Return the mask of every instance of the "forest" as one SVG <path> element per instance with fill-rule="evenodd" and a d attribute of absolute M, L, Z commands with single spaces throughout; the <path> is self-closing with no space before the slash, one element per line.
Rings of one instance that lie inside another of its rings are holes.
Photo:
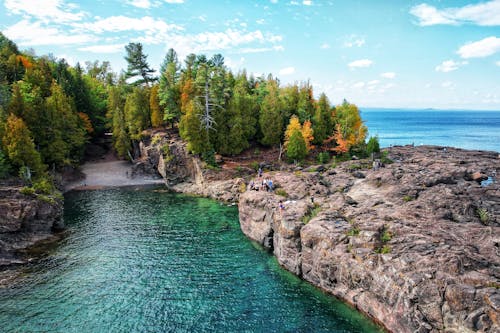
<path fill-rule="evenodd" d="M 70 66 L 65 60 L 50 56 L 36 56 L 33 51 L 20 51 L 17 46 L 0 32 L 0 177 L 19 176 L 25 181 L 49 179 L 51 174 L 67 166 L 77 166 L 82 160 L 86 144 L 108 132 L 112 133 L 114 150 L 122 158 L 131 158 L 144 130 L 150 128 L 167 127 L 177 129 L 192 154 L 199 154 L 208 164 L 214 164 L 214 154 L 233 156 L 252 146 L 280 147 L 289 162 L 301 161 L 312 152 L 320 156 L 355 154 L 363 155 L 373 150 L 375 137 L 366 145 L 367 129 L 361 118 L 359 109 L 345 100 L 341 105 L 333 106 L 323 92 L 316 100 L 312 86 L 308 81 L 282 86 L 278 78 L 271 75 L 255 77 L 243 70 L 235 74 L 225 65 L 223 55 L 217 54 L 211 56 L 189 54 L 181 64 L 174 49 L 168 50 L 158 72 L 150 67 L 141 43 L 129 43 L 124 50 L 128 68 L 117 75 L 107 61 L 87 62 Z"/>

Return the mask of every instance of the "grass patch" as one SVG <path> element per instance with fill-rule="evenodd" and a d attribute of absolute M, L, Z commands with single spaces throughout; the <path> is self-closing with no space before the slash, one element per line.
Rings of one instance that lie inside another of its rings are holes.
<path fill-rule="evenodd" d="M 389 245 L 383 245 L 383 246 L 375 250 L 376 253 L 382 254 L 386 254 L 390 253 L 391 249 Z"/>
<path fill-rule="evenodd" d="M 158 144 L 161 140 L 162 139 L 161 135 L 157 134 L 156 134 L 152 137 L 151 144 L 154 145 Z"/>
<path fill-rule="evenodd" d="M 35 193 L 35 189 L 31 187 L 25 186 L 20 189 L 20 193 L 26 195 L 34 195 Z"/>
<path fill-rule="evenodd" d="M 353 171 L 362 169 L 362 165 L 357 163 L 356 163 L 349 165 L 348 169 L 349 171 Z"/>
<path fill-rule="evenodd" d="M 386 164 L 391 164 L 395 162 L 388 157 L 389 152 L 388 151 L 384 151 L 384 153 L 383 151 L 380 159 L 381 163 Z"/>
<path fill-rule="evenodd" d="M 490 218 L 489 214 L 487 210 L 483 208 L 478 208 L 476 211 L 477 214 L 480 220 L 483 225 L 488 225 L 490 220 Z"/>
<path fill-rule="evenodd" d="M 409 195 L 405 195 L 403 198 L 404 203 L 405 202 L 409 202 L 414 200 L 415 199 L 414 197 Z"/>
<path fill-rule="evenodd" d="M 278 195 L 285 197 L 285 198 L 288 197 L 288 193 L 283 189 L 281 188 L 279 188 L 275 190 L 275 193 Z"/>
<path fill-rule="evenodd" d="M 346 235 L 349 236 L 355 236 L 359 235 L 360 231 L 360 229 L 356 226 L 355 226 L 352 228 L 348 231 L 347 231 Z"/>
<path fill-rule="evenodd" d="M 381 242 L 383 243 L 387 243 L 388 242 L 392 239 L 393 235 L 389 230 L 384 230 L 380 237 Z"/>
<path fill-rule="evenodd" d="M 310 208 L 306 214 L 302 217 L 302 221 L 305 225 L 306 224 L 312 219 L 317 216 L 317 214 L 321 211 L 321 207 L 317 204 L 314 204 L 314 207 Z"/>

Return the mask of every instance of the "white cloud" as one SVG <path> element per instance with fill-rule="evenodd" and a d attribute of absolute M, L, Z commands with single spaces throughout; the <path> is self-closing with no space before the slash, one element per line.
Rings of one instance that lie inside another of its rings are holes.
<path fill-rule="evenodd" d="M 224 62 L 226 66 L 230 68 L 234 71 L 239 71 L 244 64 L 245 62 L 245 58 L 243 57 L 239 57 L 241 58 L 237 61 L 234 61 L 233 59 L 229 57 L 225 57 Z"/>
<path fill-rule="evenodd" d="M 364 87 L 365 85 L 365 83 L 363 82 L 358 82 L 354 84 L 353 83 L 352 88 L 356 88 L 359 89 Z"/>
<path fill-rule="evenodd" d="M 498 65 L 500 68 L 500 61 L 496 61 L 495 63 L 497 67 Z"/>
<path fill-rule="evenodd" d="M 147 9 L 152 7 L 152 3 L 148 0 L 131 0 L 127 2 L 127 3 L 133 6 L 140 8 Z"/>
<path fill-rule="evenodd" d="M 156 34 L 157 33 L 165 33 L 174 30 L 183 30 L 183 27 L 173 24 L 166 24 L 163 20 L 154 18 L 147 16 L 140 18 L 133 18 L 119 15 L 121 16 L 113 16 L 98 20 L 94 22 L 82 23 L 74 24 L 74 26 L 82 29 L 91 31 L 95 33 L 130 31 L 144 31 Z"/>
<path fill-rule="evenodd" d="M 238 53 L 244 53 L 242 54 L 251 53 L 260 53 L 274 51 L 283 51 L 284 49 L 284 47 L 280 45 L 276 45 L 278 46 L 269 47 L 255 48 L 243 48 L 238 50 Z"/>
<path fill-rule="evenodd" d="M 256 20 L 256 23 L 260 25 L 262 25 L 266 22 L 265 21 L 264 19 L 258 19 L 260 20 Z"/>
<path fill-rule="evenodd" d="M 370 86 L 376 85 L 381 82 L 378 80 L 371 80 L 373 81 L 369 81 L 367 84 Z"/>
<path fill-rule="evenodd" d="M 384 78 L 390 79 L 394 79 L 396 75 L 396 73 L 392 72 L 384 72 L 386 73 L 381 73 L 380 76 Z"/>
<path fill-rule="evenodd" d="M 115 53 L 124 52 L 124 48 L 125 44 L 111 44 L 107 45 L 95 45 L 84 47 L 78 48 L 79 51 L 82 51 L 94 53 L 107 53 L 107 54 L 111 53 Z"/>
<path fill-rule="evenodd" d="M 365 39 L 357 36 L 356 35 L 352 35 L 347 38 L 348 39 L 344 42 L 343 46 L 347 48 L 351 48 L 355 46 L 358 47 L 360 47 L 364 45 L 365 43 Z"/>
<path fill-rule="evenodd" d="M 303 5 L 310 6 L 312 5 L 312 0 L 304 0 L 302 1 Z"/>
<path fill-rule="evenodd" d="M 274 4 L 278 3 L 278 0 L 270 0 L 270 2 Z"/>
<path fill-rule="evenodd" d="M 167 3 L 172 4 L 180 4 L 184 3 L 184 0 L 163 0 Z"/>
<path fill-rule="evenodd" d="M 348 65 L 351 69 L 356 68 L 363 68 L 370 67 L 373 63 L 373 61 L 368 59 L 359 59 L 361 60 L 357 60 L 350 63 Z"/>
<path fill-rule="evenodd" d="M 290 75 L 294 73 L 295 72 L 295 68 L 293 67 L 285 67 L 287 68 L 283 68 L 279 70 L 279 75 L 285 76 L 286 75 Z"/>
<path fill-rule="evenodd" d="M 33 23 L 25 19 L 9 27 L 3 31 L 6 36 L 22 46 L 56 45 L 61 45 L 80 44 L 93 41 L 97 41 L 95 37 L 87 34 L 67 34 L 54 27 L 43 27 L 41 22 L 37 22 Z"/>
<path fill-rule="evenodd" d="M 324 43 L 319 47 L 322 49 L 329 49 L 331 47 L 328 43 Z"/>
<path fill-rule="evenodd" d="M 461 57 L 466 59 L 469 58 L 477 58 L 486 57 L 494 54 L 500 51 L 500 38 L 492 36 L 475 42 L 471 42 L 461 46 L 457 52 Z"/>
<path fill-rule="evenodd" d="M 5 7 L 10 13 L 28 16 L 47 22 L 67 23 L 68 22 L 80 21 L 85 15 L 83 12 L 79 12 L 75 13 L 70 10 L 75 9 L 76 6 L 72 4 L 66 4 L 61 0 L 46 0 L 42 1 L 22 0 L 5 0 L 4 5 Z"/>
<path fill-rule="evenodd" d="M 457 69 L 461 66 L 468 64 L 468 62 L 466 61 L 461 61 L 448 60 L 444 61 L 439 65 L 435 67 L 435 70 L 439 72 L 449 72 L 453 71 Z"/>
<path fill-rule="evenodd" d="M 428 5 L 424 3 L 411 8 L 410 13 L 419 19 L 418 25 L 427 26 L 441 24 L 456 24 L 469 23 L 481 26 L 496 26 L 500 25 L 500 0 L 493 0 L 487 2 L 469 5 L 462 7 L 439 9 L 433 6 Z"/>

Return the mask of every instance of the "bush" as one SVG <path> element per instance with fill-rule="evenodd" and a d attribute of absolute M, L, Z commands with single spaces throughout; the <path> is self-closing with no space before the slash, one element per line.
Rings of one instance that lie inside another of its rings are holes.
<path fill-rule="evenodd" d="M 478 208 L 476 212 L 479 217 L 480 220 L 483 225 L 487 225 L 489 224 L 489 220 L 490 218 L 487 210 L 483 208 Z"/>
<path fill-rule="evenodd" d="M 159 134 L 155 134 L 152 139 L 151 141 L 151 145 L 153 145 L 153 146 L 159 143 L 162 139 L 162 138 Z"/>
<path fill-rule="evenodd" d="M 381 235 L 380 239 L 382 243 L 386 243 L 390 241 L 391 240 L 393 235 L 392 234 L 389 230 L 384 230 L 382 234 Z"/>
<path fill-rule="evenodd" d="M 366 150 L 369 155 L 377 153 L 380 153 L 380 148 L 378 136 L 374 136 L 376 137 L 370 137 L 370 138 L 367 144 Z"/>
<path fill-rule="evenodd" d="M 321 164 L 325 164 L 329 162 L 330 160 L 330 156 L 329 152 L 320 152 L 317 157 L 319 163 Z"/>
<path fill-rule="evenodd" d="M 414 197 L 409 195 L 405 195 L 403 198 L 404 203 L 405 202 L 409 202 L 415 199 L 414 198 Z"/>
<path fill-rule="evenodd" d="M 31 187 L 25 186 L 22 189 L 21 187 L 20 193 L 26 195 L 34 195 L 35 193 L 35 189 Z"/>
<path fill-rule="evenodd" d="M 392 164 L 393 162 L 388 156 L 388 151 L 384 151 L 382 154 L 381 158 L 381 162 L 384 164 Z"/>
<path fill-rule="evenodd" d="M 279 189 L 276 189 L 275 193 L 278 195 L 285 197 L 288 197 L 288 193 L 283 189 L 281 188 L 277 188 Z"/>
<path fill-rule="evenodd" d="M 51 194 L 55 191 L 54 186 L 52 183 L 52 182 L 45 178 L 44 178 L 34 182 L 33 187 L 36 193 L 43 194 Z"/>
<path fill-rule="evenodd" d="M 359 235 L 360 231 L 360 229 L 356 226 L 355 226 L 349 230 L 346 234 L 348 236 L 355 236 Z"/>
<path fill-rule="evenodd" d="M 312 219 L 321 211 L 321 207 L 317 204 L 314 204 L 314 206 L 308 210 L 306 214 L 302 217 L 302 221 L 305 225 L 306 224 Z"/>
<path fill-rule="evenodd" d="M 386 254 L 390 253 L 391 249 L 390 246 L 386 245 L 385 245 L 381 247 L 376 250 L 375 252 L 381 254 Z"/>
<path fill-rule="evenodd" d="M 254 169 L 255 171 L 259 171 L 258 170 L 260 166 L 258 162 L 256 161 L 252 161 L 250 165 L 252 169 Z"/>
<path fill-rule="evenodd" d="M 215 167 L 217 168 L 218 166 L 215 159 L 215 154 L 214 150 L 208 150 L 210 151 L 203 152 L 202 155 L 202 159 L 206 162 L 208 166 Z"/>

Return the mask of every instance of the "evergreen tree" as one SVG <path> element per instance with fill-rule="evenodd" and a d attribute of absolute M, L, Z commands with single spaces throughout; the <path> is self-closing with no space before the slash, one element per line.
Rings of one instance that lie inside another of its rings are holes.
<path fill-rule="evenodd" d="M 299 96 L 297 106 L 297 114 L 299 118 L 302 123 L 307 120 L 311 120 L 314 115 L 315 111 L 315 102 L 313 96 L 313 89 L 309 82 L 303 82 L 299 88 Z"/>
<path fill-rule="evenodd" d="M 328 137 L 333 130 L 332 117 L 331 109 L 329 101 L 326 95 L 322 93 L 318 101 L 315 114 L 313 120 L 314 138 L 315 136 L 314 143 L 317 144 L 322 144 L 324 140 Z"/>
<path fill-rule="evenodd" d="M 139 87 L 135 87 L 131 93 L 127 96 L 124 108 L 125 120 L 130 138 L 134 140 L 140 140 L 142 133 L 142 131 L 149 127 L 151 123 L 150 121 L 149 100 L 148 90 L 144 88 Z"/>
<path fill-rule="evenodd" d="M 282 125 L 281 110 L 278 85 L 277 80 L 269 80 L 267 83 L 268 94 L 264 98 L 261 105 L 259 121 L 261 131 L 263 136 L 261 140 L 262 144 L 270 146 L 277 145 L 280 143 L 282 132 Z"/>
<path fill-rule="evenodd" d="M 171 123 L 173 128 L 175 122 L 179 120 L 181 112 L 180 107 L 180 66 L 178 61 L 176 52 L 172 49 L 169 49 L 161 69 L 159 93 L 160 104 L 164 109 L 164 120 Z"/>
<path fill-rule="evenodd" d="M 127 55 L 124 57 L 128 64 L 126 74 L 126 78 L 133 78 L 138 76 L 142 77 L 133 82 L 134 85 L 139 85 L 144 84 L 148 85 L 155 80 L 152 74 L 156 71 L 148 66 L 150 65 L 147 62 L 147 56 L 143 52 L 143 47 L 141 43 L 129 43 L 125 48 Z"/>
<path fill-rule="evenodd" d="M 204 153 L 210 150 L 208 138 L 208 133 L 200 121 L 203 110 L 200 105 L 194 100 L 190 100 L 185 107 L 185 113 L 181 119 L 179 126 L 179 132 L 182 138 L 187 141 L 187 148 L 189 152 L 196 154 Z"/>
<path fill-rule="evenodd" d="M 299 161 L 305 158 L 307 154 L 307 150 L 306 143 L 303 137 L 301 132 L 298 130 L 294 130 L 291 135 L 287 145 L 286 153 L 288 158 L 295 161 Z"/>
<path fill-rule="evenodd" d="M 119 156 L 123 158 L 127 156 L 131 148 L 130 138 L 128 134 L 125 119 L 124 107 L 125 103 L 125 99 L 122 93 L 123 85 L 109 87 L 108 106 L 108 112 L 107 117 L 111 119 L 111 128 L 113 135 L 113 146 Z"/>
<path fill-rule="evenodd" d="M 25 107 L 23 97 L 22 95 L 18 84 L 13 84 L 12 87 L 12 96 L 10 100 L 10 102 L 8 106 L 8 112 L 13 114 L 19 117 L 22 117 L 24 113 Z"/>

